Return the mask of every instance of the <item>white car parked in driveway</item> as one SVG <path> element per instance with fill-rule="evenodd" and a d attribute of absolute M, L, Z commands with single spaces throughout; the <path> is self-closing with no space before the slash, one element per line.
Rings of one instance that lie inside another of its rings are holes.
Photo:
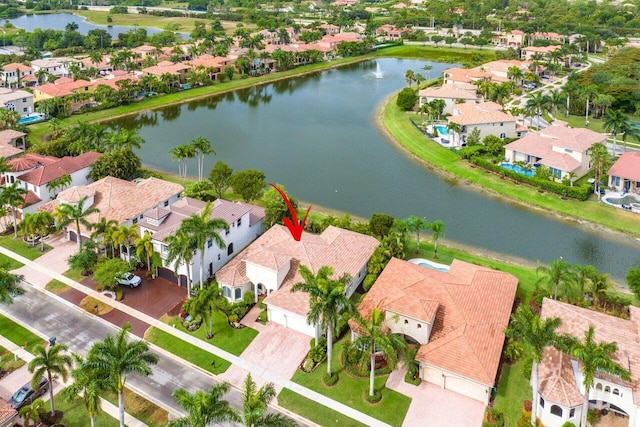
<path fill-rule="evenodd" d="M 142 281 L 140 277 L 129 272 L 128 272 L 124 274 L 120 277 L 121 278 L 116 279 L 117 283 L 121 285 L 128 286 L 132 288 L 138 287 L 141 283 Z"/>

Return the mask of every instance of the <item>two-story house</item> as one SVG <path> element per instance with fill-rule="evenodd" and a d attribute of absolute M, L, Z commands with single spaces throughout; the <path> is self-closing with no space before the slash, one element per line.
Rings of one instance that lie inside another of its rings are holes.
<path fill-rule="evenodd" d="M 453 114 L 457 104 L 464 103 L 474 103 L 478 101 L 478 96 L 476 92 L 477 88 L 475 85 L 468 83 L 455 83 L 451 84 L 447 84 L 437 87 L 430 87 L 419 90 L 419 107 L 436 99 L 440 99 L 445 102 L 445 106 L 443 110 L 443 114 Z"/>
<path fill-rule="evenodd" d="M 36 75 L 42 68 L 46 73 L 55 77 L 71 77 L 71 69 L 73 64 L 76 64 L 80 69 L 84 69 L 84 64 L 78 59 L 66 57 L 59 57 L 55 58 L 46 58 L 33 60 L 30 64 L 33 70 L 33 74 Z"/>
<path fill-rule="evenodd" d="M 556 333 L 569 335 L 584 342 L 584 333 L 592 325 L 594 329 L 594 338 L 596 342 L 615 342 L 618 348 L 611 359 L 629 371 L 631 380 L 626 381 L 617 376 L 595 370 L 593 384 L 588 394 L 589 409 L 598 409 L 603 416 L 617 420 L 615 424 L 608 422 L 613 425 L 634 427 L 640 425 L 640 309 L 632 305 L 629 309 L 629 319 L 624 319 L 557 301 L 544 298 L 540 315 L 541 319 L 560 318 L 562 322 Z M 537 402 L 536 415 L 546 427 L 561 427 L 567 422 L 580 425 L 584 404 L 583 365 L 574 358 L 552 347 L 547 347 L 538 368 L 538 380 L 538 393 L 532 397 Z"/>
<path fill-rule="evenodd" d="M 522 30 L 513 30 L 511 31 L 504 31 L 498 32 L 493 34 L 492 39 L 492 44 L 500 46 L 510 47 L 515 48 L 519 48 L 524 44 L 525 34 Z"/>
<path fill-rule="evenodd" d="M 211 219 L 223 219 L 229 226 L 228 230 L 220 230 L 219 234 L 225 244 L 225 248 L 220 248 L 212 239 L 208 240 L 204 253 L 205 273 L 205 278 L 210 279 L 224 265 L 238 253 L 264 232 L 263 222 L 265 214 L 264 208 L 241 202 L 233 202 L 220 199 L 216 199 L 212 204 Z M 155 251 L 160 254 L 165 268 L 177 273 L 181 285 L 186 283 L 183 278 L 191 277 L 193 284 L 198 284 L 200 267 L 201 255 L 198 249 L 194 255 L 190 266 L 183 263 L 176 265 L 167 262 L 168 245 L 165 241 L 166 237 L 173 234 L 180 228 L 182 221 L 194 214 L 199 214 L 205 207 L 205 202 L 186 197 L 162 207 L 157 207 L 146 212 L 139 223 L 139 230 L 141 235 L 148 231 L 151 235 Z M 233 300 L 229 292 L 225 292 L 226 297 Z"/>
<path fill-rule="evenodd" d="M 1 79 L 4 83 L 5 86 L 12 87 L 21 87 L 31 85 L 36 81 L 32 67 L 19 63 L 10 63 L 2 67 L 1 74 Z"/>
<path fill-rule="evenodd" d="M 11 111 L 17 112 L 22 117 L 26 117 L 34 112 L 34 98 L 33 94 L 24 90 L 13 90 L 5 88 L 0 88 L 0 108 L 5 108 Z"/>
<path fill-rule="evenodd" d="M 492 135 L 502 138 L 515 138 L 525 136 L 528 130 L 516 123 L 516 118 L 502 111 L 502 106 L 493 102 L 484 102 L 479 104 L 469 103 L 455 104 L 452 108 L 453 115 L 447 117 L 447 120 L 457 124 L 460 128 L 459 134 L 454 135 L 454 146 L 458 135 L 459 140 L 459 145 L 465 144 L 468 135 L 476 128 L 480 131 L 480 139 L 482 140 L 485 136 Z"/>
<path fill-rule="evenodd" d="M 367 317 L 375 307 L 384 314 L 385 324 L 391 333 L 399 334 L 420 346 L 415 359 L 420 363 L 419 375 L 422 380 L 440 387 L 488 404 L 492 390 L 496 384 L 505 337 L 503 332 L 508 324 L 514 302 L 518 281 L 513 275 L 457 260 L 453 261 L 450 267 L 408 261 L 392 258 L 357 308 L 360 314 Z M 358 335 L 358 323 L 349 320 L 353 336 Z"/>
<path fill-rule="evenodd" d="M 583 128 L 571 128 L 555 124 L 538 132 L 532 133 L 520 139 L 505 145 L 505 158 L 510 162 L 523 162 L 534 166 L 541 165 L 548 167 L 554 179 L 559 180 L 572 173 L 578 178 L 586 174 L 591 169 L 591 158 L 589 149 L 594 143 L 606 143 L 606 135 Z"/>
<path fill-rule="evenodd" d="M 319 235 L 303 232 L 300 240 L 296 241 L 287 228 L 281 225 L 274 225 L 254 242 L 216 273 L 216 278 L 224 293 L 232 301 L 241 300 L 245 292 L 252 291 L 257 295 L 267 294 L 264 302 L 267 306 L 269 320 L 313 337 L 319 338 L 320 332 L 318 325 L 307 323 L 307 316 L 309 309 L 309 295 L 303 292 L 290 292 L 294 284 L 304 281 L 298 271 L 298 265 L 304 265 L 315 273 L 324 265 L 333 268 L 333 277 L 338 278 L 347 274 L 351 279 L 345 290 L 346 296 L 351 296 L 366 275 L 369 260 L 379 244 L 378 240 L 373 237 L 331 226 Z"/>

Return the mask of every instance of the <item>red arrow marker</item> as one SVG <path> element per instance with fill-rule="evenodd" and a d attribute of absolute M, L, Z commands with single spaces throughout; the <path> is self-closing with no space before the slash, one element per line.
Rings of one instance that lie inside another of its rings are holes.
<path fill-rule="evenodd" d="M 292 236 L 296 241 L 300 241 L 308 215 L 312 206 L 310 205 L 307 210 L 304 219 L 300 222 L 297 217 L 296 211 L 293 207 L 291 203 L 286 195 L 280 188 L 273 184 L 269 183 L 281 196 L 287 205 L 288 209 L 293 221 L 287 217 L 283 218 L 283 222 L 290 232 Z"/>

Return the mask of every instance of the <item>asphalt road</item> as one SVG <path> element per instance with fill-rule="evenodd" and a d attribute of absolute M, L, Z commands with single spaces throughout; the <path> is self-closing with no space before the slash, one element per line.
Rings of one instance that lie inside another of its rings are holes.
<path fill-rule="evenodd" d="M 63 303 L 25 283 L 26 293 L 14 299 L 13 305 L 0 305 L 0 311 L 11 315 L 47 337 L 55 335 L 58 343 L 65 343 L 71 351 L 85 355 L 93 343 L 101 340 L 108 334 L 115 334 L 118 330 L 115 326 L 92 316 L 69 304 Z M 152 349 L 151 351 L 158 356 L 159 362 L 153 368 L 153 374 L 147 378 L 132 374 L 127 376 L 127 386 L 133 390 L 178 416 L 185 413 L 178 405 L 172 395 L 175 389 L 183 388 L 193 391 L 200 389 L 206 390 L 214 384 L 215 380 L 201 371 Z M 232 387 L 225 397 L 235 408 L 241 408 L 242 394 Z"/>

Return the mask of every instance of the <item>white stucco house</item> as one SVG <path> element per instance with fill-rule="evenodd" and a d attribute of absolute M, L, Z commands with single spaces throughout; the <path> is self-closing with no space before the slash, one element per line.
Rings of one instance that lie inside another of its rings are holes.
<path fill-rule="evenodd" d="M 304 280 L 298 273 L 298 266 L 302 264 L 315 273 L 323 266 L 332 267 L 336 278 L 348 273 L 352 279 L 344 291 L 350 297 L 366 276 L 369 259 L 379 244 L 378 240 L 373 237 L 331 226 L 319 235 L 303 232 L 301 240 L 296 242 L 286 227 L 281 225 L 274 225 L 216 274 L 216 278 L 225 293 L 233 296 L 232 300 L 241 299 L 245 291 L 254 291 L 256 296 L 267 293 L 264 302 L 267 306 L 269 320 L 310 336 L 318 338 L 321 334 L 317 325 L 307 323 L 307 314 L 309 310 L 309 296 L 303 292 L 291 292 L 292 286 Z"/>
<path fill-rule="evenodd" d="M 591 168 L 590 148 L 594 143 L 606 143 L 606 135 L 583 128 L 571 128 L 561 125 L 553 125 L 538 132 L 532 133 L 525 137 L 505 145 L 505 158 L 510 162 L 520 161 L 532 165 L 540 164 L 548 167 L 551 174 L 556 180 L 560 180 L 572 171 L 578 178 L 586 174 Z"/>
<path fill-rule="evenodd" d="M 441 271 L 399 259 L 392 258 L 358 307 L 358 311 L 367 318 L 375 307 L 381 310 L 391 333 L 399 334 L 420 345 L 416 358 L 420 365 L 419 375 L 422 380 L 440 387 L 488 404 L 491 396 L 491 392 L 496 383 L 505 337 L 503 332 L 508 324 L 518 284 L 517 278 L 507 273 L 493 270 L 457 260 L 453 261 L 448 271 Z M 350 321 L 351 330 L 357 335 L 357 323 Z"/>
<path fill-rule="evenodd" d="M 452 108 L 452 115 L 446 118 L 448 121 L 458 124 L 460 128 L 460 133 L 456 135 L 459 139 L 457 145 L 461 145 L 465 143 L 469 134 L 476 128 L 480 131 L 480 140 L 489 135 L 493 135 L 500 138 L 520 138 L 527 134 L 528 129 L 517 124 L 516 118 L 502 111 L 503 107 L 495 102 L 483 102 L 481 103 L 470 103 L 454 104 Z"/>
<path fill-rule="evenodd" d="M 22 117 L 26 117 L 34 112 L 34 98 L 33 94 L 24 90 L 13 90 L 5 88 L 0 88 L 0 108 L 4 108 L 18 113 Z"/>
<path fill-rule="evenodd" d="M 568 334 L 579 340 L 584 340 L 584 333 L 591 324 L 594 328 L 596 342 L 617 342 L 618 350 L 614 355 L 613 360 L 630 371 L 631 381 L 627 382 L 616 376 L 596 371 L 593 387 L 589 390 L 589 409 L 600 409 L 608 417 L 624 418 L 623 422 L 614 425 L 640 426 L 640 308 L 629 306 L 630 319 L 622 319 L 580 307 L 544 298 L 540 317 L 544 319 L 558 317 L 563 321 L 557 333 Z M 538 379 L 539 383 L 538 395 L 532 397 L 538 402 L 536 415 L 546 427 L 560 427 L 567 421 L 579 426 L 582 415 L 585 389 L 583 385 L 581 364 L 576 360 L 552 347 L 547 347 L 539 367 Z"/>
<path fill-rule="evenodd" d="M 436 99 L 441 99 L 445 102 L 445 106 L 443 110 L 443 114 L 453 114 L 455 105 L 461 103 L 475 103 L 479 99 L 476 93 L 477 86 L 469 83 L 454 83 L 440 86 L 441 87 L 430 87 L 419 90 L 419 107 Z"/>
<path fill-rule="evenodd" d="M 205 272 L 205 280 L 213 277 L 216 272 L 231 259 L 265 231 L 263 223 L 265 215 L 264 208 L 241 202 L 233 202 L 220 199 L 216 199 L 212 204 L 213 208 L 211 214 L 211 219 L 223 219 L 229 226 L 228 231 L 220 230 L 219 234 L 226 246 L 221 249 L 211 238 L 207 243 L 204 254 Z M 193 284 L 199 284 L 200 259 L 202 254 L 197 250 L 190 265 L 183 264 L 177 265 L 167 263 L 167 243 L 164 241 L 166 237 L 175 233 L 181 225 L 182 221 L 194 214 L 200 213 L 206 206 L 206 202 L 186 197 L 175 201 L 165 206 L 158 206 L 146 212 L 138 223 L 141 237 L 146 231 L 151 234 L 155 251 L 161 255 L 164 267 L 172 273 L 177 272 L 180 283 L 186 285 L 186 278 L 190 276 Z M 229 288 L 223 288 L 225 296 L 231 301 L 238 300 Z M 187 268 L 191 269 L 187 275 Z"/>
<path fill-rule="evenodd" d="M 24 205 L 20 209 L 21 213 L 33 213 L 37 211 L 39 206 L 55 198 L 56 194 L 65 188 L 81 185 L 85 185 L 91 182 L 87 176 L 91 172 L 91 167 L 100 155 L 96 152 L 87 152 L 75 157 L 66 156 L 59 158 L 30 153 L 12 159 L 7 162 L 11 170 L 3 174 L 4 185 L 8 186 L 17 181 L 18 186 L 26 190 Z M 71 184 L 62 188 L 51 188 L 50 183 L 66 174 L 71 177 Z"/>

